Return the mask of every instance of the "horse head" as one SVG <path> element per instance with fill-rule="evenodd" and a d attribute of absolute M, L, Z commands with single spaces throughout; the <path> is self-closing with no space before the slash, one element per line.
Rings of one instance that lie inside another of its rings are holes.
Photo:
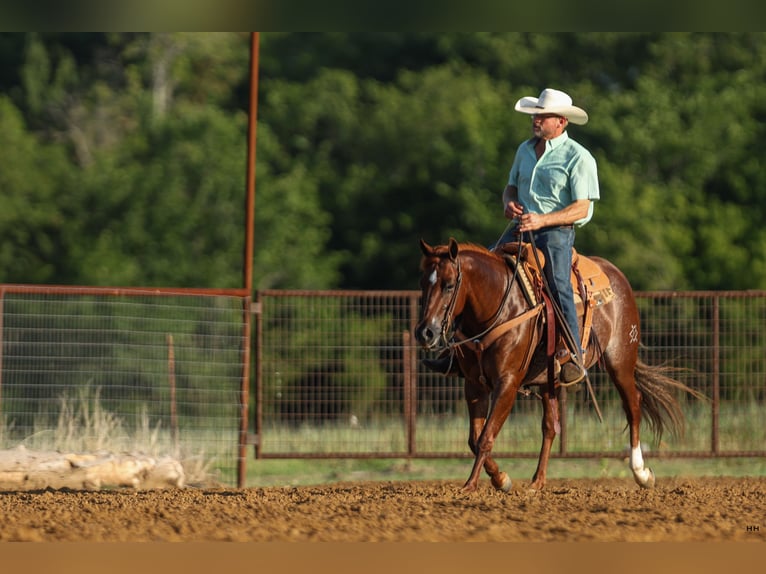
<path fill-rule="evenodd" d="M 462 275 L 459 257 L 459 247 L 455 238 L 450 238 L 449 245 L 433 247 L 421 239 L 420 244 L 423 255 L 421 266 L 423 273 L 420 281 L 421 295 L 421 318 L 415 329 L 415 338 L 424 348 L 429 349 L 445 346 L 454 332 L 456 319 L 460 316 L 465 299 L 461 294 L 461 285 Z"/>

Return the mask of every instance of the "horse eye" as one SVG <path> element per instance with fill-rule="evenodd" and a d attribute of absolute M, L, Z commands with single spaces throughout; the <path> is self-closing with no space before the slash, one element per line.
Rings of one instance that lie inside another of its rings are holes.
<path fill-rule="evenodd" d="M 449 292 L 453 291 L 455 287 L 455 283 L 448 283 L 450 284 L 445 284 L 443 288 L 445 292 Z"/>

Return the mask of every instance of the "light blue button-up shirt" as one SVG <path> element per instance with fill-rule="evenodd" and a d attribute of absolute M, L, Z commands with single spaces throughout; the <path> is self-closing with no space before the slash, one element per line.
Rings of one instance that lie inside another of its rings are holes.
<path fill-rule="evenodd" d="M 508 184 L 517 188 L 519 201 L 527 211 L 542 214 L 560 210 L 575 201 L 585 199 L 591 200 L 587 217 L 576 222 L 576 226 L 582 226 L 590 220 L 593 214 L 593 202 L 600 198 L 596 161 L 587 149 L 569 137 L 566 131 L 559 136 L 546 142 L 545 151 L 538 161 L 534 148 L 537 138 L 532 138 L 524 142 L 518 147 L 509 176 Z"/>

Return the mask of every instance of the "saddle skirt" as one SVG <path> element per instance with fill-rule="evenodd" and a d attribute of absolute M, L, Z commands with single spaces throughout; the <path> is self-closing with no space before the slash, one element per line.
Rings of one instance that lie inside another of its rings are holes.
<path fill-rule="evenodd" d="M 592 260 L 573 249 L 573 260 L 571 274 L 571 280 L 578 316 L 582 317 L 588 309 L 607 304 L 615 297 L 608 277 L 598 265 Z M 509 242 L 499 247 L 509 265 L 513 268 L 520 262 L 519 275 L 526 296 L 530 305 L 536 305 L 541 299 L 543 280 L 542 269 L 537 265 L 544 266 L 545 259 L 541 251 L 529 243 Z"/>

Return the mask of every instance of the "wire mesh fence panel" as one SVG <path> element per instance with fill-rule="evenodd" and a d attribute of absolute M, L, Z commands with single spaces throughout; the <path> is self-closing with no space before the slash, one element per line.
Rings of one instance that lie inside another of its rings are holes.
<path fill-rule="evenodd" d="M 238 442 L 239 396 L 244 356 L 243 305 L 241 297 L 154 294 L 127 291 L 120 295 L 89 289 L 80 294 L 74 289 L 63 293 L 38 289 L 32 292 L 2 291 L 2 364 L 0 384 L 0 448 L 22 445 L 29 449 L 73 451 L 127 451 L 179 457 L 190 480 L 210 478 L 230 483 L 235 475 Z"/>
<path fill-rule="evenodd" d="M 262 328 L 259 343 L 259 370 L 262 378 L 260 436 L 260 448 L 263 453 L 348 453 L 352 454 L 405 452 L 407 448 L 403 406 L 405 393 L 403 375 L 405 358 L 402 334 L 410 329 L 410 298 L 396 294 L 368 292 L 280 293 L 263 293 Z"/>
<path fill-rule="evenodd" d="M 242 297 L 97 290 L 8 291 L 0 291 L 2 347 L 0 357 L 0 447 L 137 451 L 178 455 L 194 474 L 211 475 L 224 482 L 234 482 L 236 466 L 243 463 L 241 425 L 242 379 L 247 356 Z M 419 314 L 419 291 L 265 291 L 258 294 L 254 403 L 256 455 L 262 457 L 468 457 L 468 424 L 461 377 L 446 377 L 427 371 L 419 360 L 431 355 L 415 345 L 411 335 Z M 766 433 L 761 422 L 766 412 L 766 292 L 690 292 L 686 293 L 637 293 L 642 324 L 640 357 L 647 363 L 675 368 L 674 377 L 706 396 L 707 400 L 679 396 L 686 421 L 686 434 L 655 441 L 644 427 L 642 438 L 648 451 L 684 456 L 747 455 L 763 456 Z M 594 367 L 591 378 L 604 423 L 598 421 L 593 400 L 584 388 L 567 391 L 564 413 L 565 434 L 554 443 L 555 455 L 614 456 L 624 452 L 628 441 L 621 401 L 605 372 Z M 536 456 L 540 446 L 541 403 L 532 395 L 519 397 L 494 447 L 498 456 Z"/>
<path fill-rule="evenodd" d="M 368 456 L 449 457 L 467 455 L 468 422 L 461 377 L 445 377 L 425 370 L 419 360 L 427 356 L 410 338 L 419 310 L 419 291 L 381 293 L 265 291 L 261 293 L 261 332 L 259 340 L 260 401 L 257 425 L 259 456 Z M 766 412 L 766 337 L 762 327 L 766 322 L 766 292 L 685 292 L 681 293 L 636 293 L 642 318 L 640 359 L 649 364 L 669 366 L 673 377 L 706 396 L 706 401 L 678 394 L 686 422 L 684 435 L 655 438 L 644 424 L 641 438 L 647 451 L 688 456 L 763 454 L 764 427 L 758 423 Z M 618 456 L 627 451 L 626 421 L 620 398 L 605 371 L 596 366 L 590 372 L 596 403 L 583 386 L 567 392 L 564 412 L 566 435 L 554 444 L 556 455 Z M 533 395 L 519 397 L 493 449 L 500 456 L 536 456 L 540 446 L 541 403 Z M 596 414 L 596 404 L 604 417 L 601 423 Z"/>
<path fill-rule="evenodd" d="M 640 299 L 642 314 L 644 351 L 648 363 L 668 364 L 679 369 L 673 376 L 707 396 L 709 403 L 686 398 L 683 403 L 687 422 L 685 437 L 668 447 L 672 450 L 706 451 L 712 454 L 762 452 L 766 443 L 766 431 L 761 423 L 766 413 L 766 335 L 763 328 L 766 323 L 766 295 L 760 292 L 645 293 Z"/>

